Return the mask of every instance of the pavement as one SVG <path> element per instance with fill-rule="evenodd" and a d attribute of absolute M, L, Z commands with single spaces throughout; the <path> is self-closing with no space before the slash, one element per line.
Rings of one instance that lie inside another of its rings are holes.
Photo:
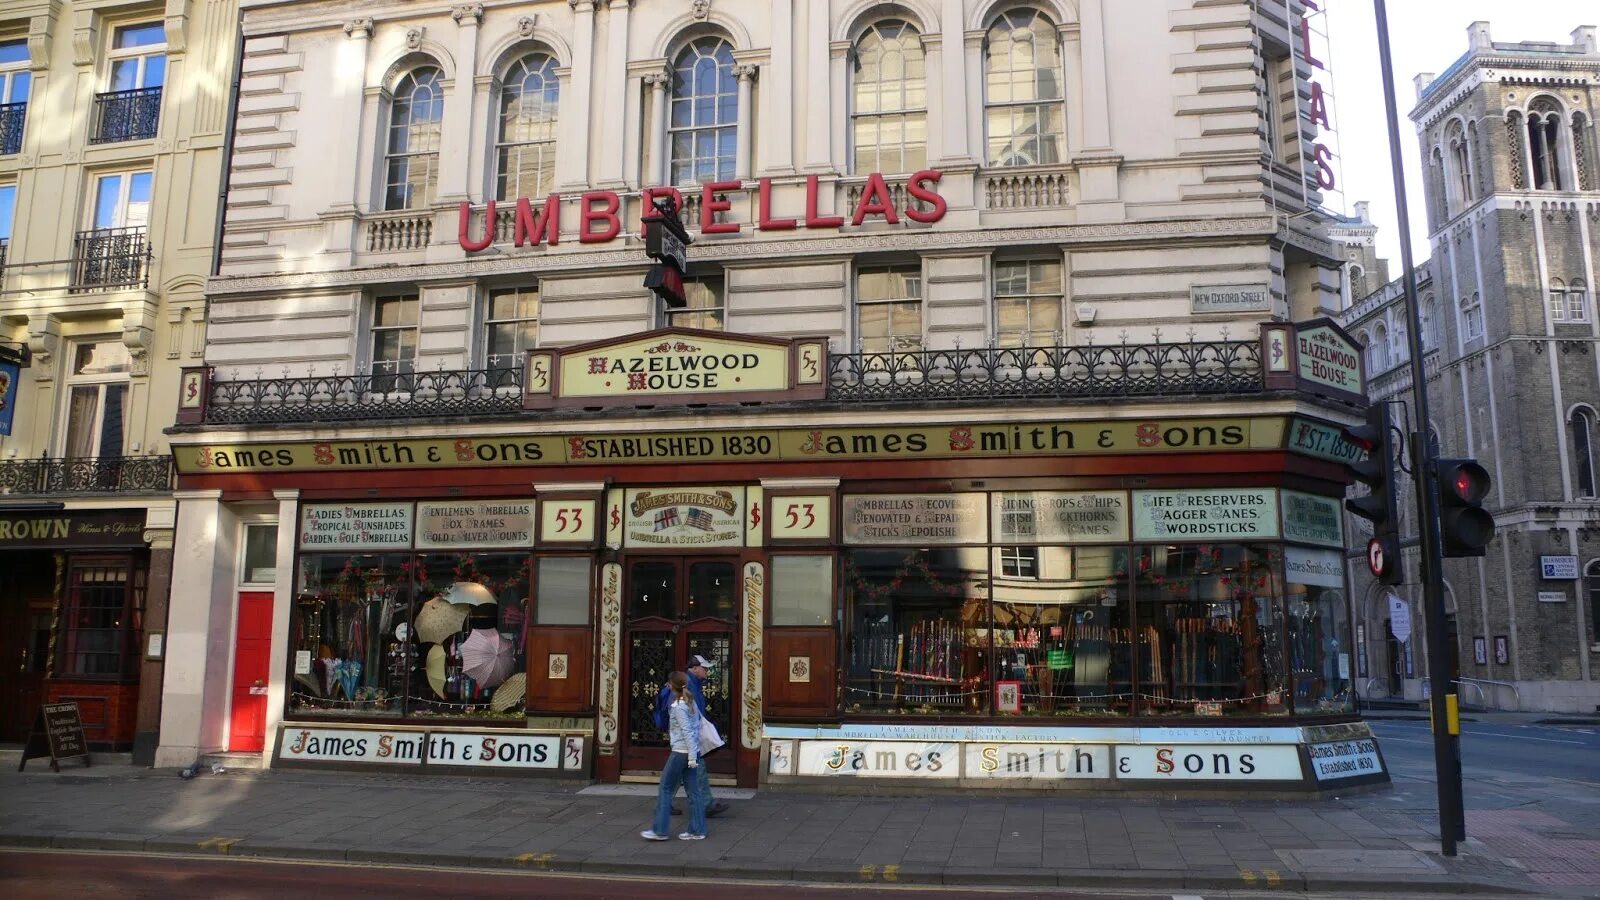
<path fill-rule="evenodd" d="M 183 782 L 174 772 L 113 765 L 0 774 L 0 847 L 134 852 L 645 877 L 757 879 L 771 882 L 974 886 L 1037 889 L 1362 895 L 1600 896 L 1600 735 L 1594 727 L 1545 726 L 1481 714 L 1463 736 L 1469 836 L 1453 859 L 1439 855 L 1427 723 L 1372 717 L 1395 780 L 1393 789 L 1322 800 L 1233 800 L 948 792 L 922 796 L 716 789 L 732 809 L 711 822 L 707 841 L 648 843 L 638 837 L 653 811 L 653 786 L 379 773 L 232 770 Z M 1537 770 L 1545 750 L 1552 751 L 1549 772 Z"/>

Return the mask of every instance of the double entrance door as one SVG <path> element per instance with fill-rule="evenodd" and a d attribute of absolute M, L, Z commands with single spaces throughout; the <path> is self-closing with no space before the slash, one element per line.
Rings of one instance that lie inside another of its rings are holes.
<path fill-rule="evenodd" d="M 706 702 L 706 715 L 731 745 L 737 712 L 735 659 L 739 603 L 739 565 L 733 557 L 636 557 L 625 564 L 624 609 L 624 636 L 626 685 L 622 764 L 625 771 L 659 771 L 669 753 L 670 737 L 653 722 L 654 704 L 671 671 L 687 671 L 696 655 L 714 663 L 702 685 Z M 706 758 L 711 773 L 734 773 L 736 755 L 726 746 Z"/>

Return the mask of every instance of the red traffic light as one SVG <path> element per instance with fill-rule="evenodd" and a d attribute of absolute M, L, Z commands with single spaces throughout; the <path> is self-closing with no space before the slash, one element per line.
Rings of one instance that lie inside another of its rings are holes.
<path fill-rule="evenodd" d="M 1467 505 L 1480 504 L 1488 494 L 1491 481 L 1486 469 L 1474 461 L 1468 460 L 1441 460 L 1440 489 L 1446 493 L 1446 500 Z"/>

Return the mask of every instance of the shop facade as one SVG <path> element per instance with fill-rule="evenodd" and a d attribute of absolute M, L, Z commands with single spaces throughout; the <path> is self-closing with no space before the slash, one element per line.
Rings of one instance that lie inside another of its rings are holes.
<path fill-rule="evenodd" d="M 691 411 L 670 395 L 589 394 L 586 415 L 541 414 L 537 424 L 342 427 L 337 438 L 281 429 L 269 436 L 208 428 L 172 436 L 180 477 L 180 548 L 194 531 L 241 532 L 244 544 L 181 571 L 175 597 L 208 598 L 208 615 L 234 623 L 232 672 L 212 670 L 194 727 L 278 765 L 395 765 L 524 769 L 550 775 L 613 780 L 657 771 L 666 750 L 650 713 L 661 683 L 696 654 L 716 662 L 705 685 L 709 713 L 734 750 L 712 756 L 713 773 L 746 784 L 845 777 L 1056 788 L 1137 789 L 1173 783 L 1305 790 L 1386 778 L 1375 742 L 1355 716 L 1338 439 L 1343 404 L 1290 391 L 1263 391 L 1248 403 L 1154 401 L 1105 407 L 1037 405 L 1000 419 L 979 406 L 953 405 L 868 428 L 857 412 L 822 400 L 794 401 L 811 343 L 678 330 L 531 356 L 527 365 L 562 371 L 564 358 L 685 361 L 713 340 L 751 364 L 739 377 L 763 387 L 764 402 Z M 634 406 L 632 416 L 596 424 L 597 405 Z M 556 397 L 527 396 L 529 406 L 560 406 Z M 168 691 L 186 677 L 169 659 Z"/>

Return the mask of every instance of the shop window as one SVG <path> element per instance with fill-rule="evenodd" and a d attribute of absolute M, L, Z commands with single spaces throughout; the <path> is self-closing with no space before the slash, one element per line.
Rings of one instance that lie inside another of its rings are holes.
<path fill-rule="evenodd" d="M 827 627 L 833 624 L 833 555 L 776 555 L 771 558 L 771 626 Z"/>
<path fill-rule="evenodd" d="M 419 304 L 417 295 L 378 297 L 374 302 L 372 325 L 370 331 L 370 370 L 373 377 L 373 390 L 382 393 L 409 390 L 416 363 Z"/>
<path fill-rule="evenodd" d="M 1157 716 L 1287 714 L 1282 653 L 1283 620 L 1280 549 L 1262 545 L 1217 544 L 1140 547 L 1138 554 L 1135 587 L 1137 629 L 1134 635 L 1136 665 L 1134 673 L 1141 715 Z"/>
<path fill-rule="evenodd" d="M 857 41 L 853 53 L 851 132 L 854 173 L 912 173 L 926 166 L 927 114 L 925 62 L 921 36 L 908 22 L 887 19 L 870 26 Z"/>
<path fill-rule="evenodd" d="M 531 557 L 524 553 L 465 552 L 424 554 L 307 554 L 300 560 L 298 597 L 291 622 L 291 714 L 396 717 L 521 718 L 524 702 L 526 659 L 526 620 Z"/>
<path fill-rule="evenodd" d="M 67 382 L 62 455 L 72 458 L 114 458 L 123 456 L 127 428 L 125 406 L 128 393 L 131 358 L 127 347 L 119 340 L 75 344 L 71 358 L 72 366 Z"/>
<path fill-rule="evenodd" d="M 1348 644 L 1350 632 L 1347 601 L 1342 589 L 1343 577 L 1333 576 L 1340 586 L 1307 584 L 1288 581 L 1285 599 L 1295 712 L 1314 715 L 1353 712 L 1353 693 L 1351 648 Z M 1323 570 L 1337 572 L 1343 570 L 1343 558 L 1338 552 L 1328 552 Z M 1290 548 L 1291 553 L 1318 553 Z"/>
<path fill-rule="evenodd" d="M 732 45 L 721 37 L 709 36 L 694 41 L 680 52 L 673 63 L 668 133 L 671 183 L 680 185 L 733 179 L 735 173 L 739 111 L 737 79 Z"/>
<path fill-rule="evenodd" d="M 920 352 L 923 347 L 922 279 L 920 267 L 896 267 L 892 268 L 864 268 L 857 274 L 858 347 L 862 353 L 883 355 L 870 366 L 881 369 L 892 364 L 891 360 L 894 354 Z"/>
<path fill-rule="evenodd" d="M 137 646 L 144 608 L 145 572 L 125 558 L 87 558 L 73 560 L 68 568 L 62 623 L 63 640 L 55 668 L 57 675 L 70 678 L 121 679 L 137 677 L 139 655 Z"/>
<path fill-rule="evenodd" d="M 996 308 L 996 343 L 1001 348 L 1055 346 L 1061 344 L 1063 324 L 1063 291 L 1061 262 L 1056 261 L 996 262 L 994 278 L 994 293 Z"/>
<path fill-rule="evenodd" d="M 426 65 L 406 74 L 396 87 L 391 108 L 385 159 L 385 210 L 426 209 L 433 204 L 437 187 L 444 98 L 441 69 Z"/>
<path fill-rule="evenodd" d="M 703 276 L 684 280 L 685 307 L 665 310 L 665 319 L 668 327 L 676 327 L 720 331 L 724 329 L 725 319 L 725 294 L 724 279 L 720 276 Z"/>
<path fill-rule="evenodd" d="M 497 142 L 496 197 L 501 200 L 512 200 L 521 197 L 544 197 L 552 190 L 554 183 L 556 140 L 559 102 L 559 80 L 556 74 L 557 63 L 550 55 L 534 54 L 516 61 L 502 80 L 500 99 L 500 120 Z"/>
<path fill-rule="evenodd" d="M 999 16 L 990 27 L 984 39 L 985 92 L 988 165 L 996 166 L 1054 165 L 1061 162 L 1064 133 L 1063 81 L 1060 43 L 1055 25 L 1036 9 L 1016 9 Z M 1273 72 L 1269 69 L 1269 96 L 1273 91 Z M 1268 102 L 1269 118 L 1277 109 L 1276 104 Z"/>
<path fill-rule="evenodd" d="M 535 625 L 588 625 L 590 621 L 590 586 L 592 582 L 591 563 L 589 557 L 543 557 L 538 560 L 537 597 L 535 608 Z"/>
<path fill-rule="evenodd" d="M 1130 681 L 1128 605 L 1126 601 L 1129 553 L 1127 547 L 1042 547 L 995 547 L 997 573 L 993 583 L 995 682 L 994 710 L 997 715 L 1016 714 L 1054 716 L 1122 714 L 1132 707 L 1133 691 Z M 1010 576 L 1007 556 L 1016 550 L 1026 551 L 1037 575 Z"/>
<path fill-rule="evenodd" d="M 246 584 L 269 584 L 275 581 L 276 575 L 278 532 L 278 523 L 254 523 L 243 526 L 243 548 L 240 581 Z"/>
<path fill-rule="evenodd" d="M 525 351 L 537 346 L 539 330 L 540 295 L 537 287 L 523 287 L 490 291 L 486 320 L 485 367 L 491 369 L 521 369 Z"/>
<path fill-rule="evenodd" d="M 894 549 L 857 549 L 846 552 L 844 572 L 851 628 L 846 642 L 845 710 L 854 713 L 888 712 L 948 716 L 986 714 L 990 706 L 988 564 L 986 548 Z"/>

